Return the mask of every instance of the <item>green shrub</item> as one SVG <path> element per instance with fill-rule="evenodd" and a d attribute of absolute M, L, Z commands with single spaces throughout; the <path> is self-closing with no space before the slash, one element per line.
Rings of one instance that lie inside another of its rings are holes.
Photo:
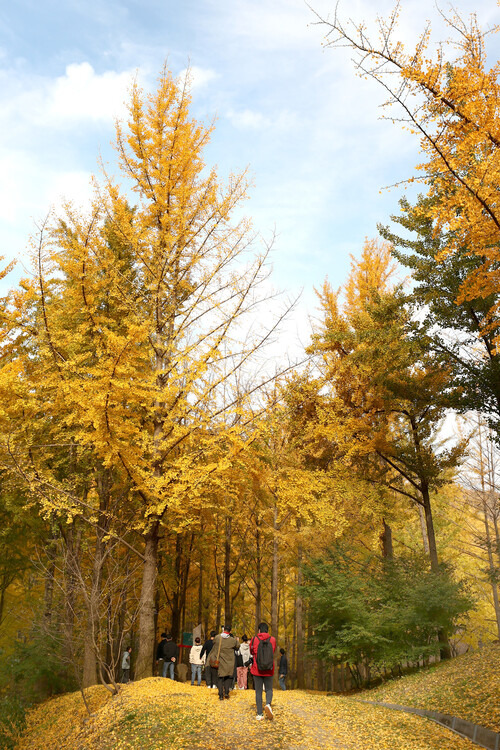
<path fill-rule="evenodd" d="M 61 647 L 55 638 L 36 634 L 27 642 L 16 641 L 11 655 L 3 660 L 0 671 L 0 750 L 9 750 L 14 747 L 16 734 L 25 726 L 25 712 L 31 706 L 51 696 L 78 689 L 70 668 L 62 656 Z"/>
<path fill-rule="evenodd" d="M 449 570 L 444 567 L 436 574 L 430 570 L 427 558 L 417 556 L 392 560 L 382 559 L 373 555 L 356 559 L 337 546 L 325 557 L 311 561 L 306 567 L 302 595 L 308 602 L 313 633 L 310 645 L 313 652 L 322 659 L 358 664 L 365 661 L 376 667 L 392 667 L 403 661 L 412 661 L 438 654 L 441 646 L 439 636 L 443 632 L 451 633 L 462 623 L 473 603 L 461 584 L 453 579 Z"/>

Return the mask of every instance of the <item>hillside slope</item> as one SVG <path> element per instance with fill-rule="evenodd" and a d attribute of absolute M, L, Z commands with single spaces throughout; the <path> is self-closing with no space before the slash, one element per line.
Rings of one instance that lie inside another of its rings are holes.
<path fill-rule="evenodd" d="M 273 721 L 255 721 L 255 696 L 253 690 L 232 692 L 230 700 L 219 702 L 216 691 L 159 678 L 149 678 L 126 686 L 112 699 L 104 688 L 96 687 L 88 691 L 92 715 L 85 716 L 81 695 L 76 693 L 51 700 L 33 710 L 28 717 L 28 728 L 17 744 L 16 750 L 211 750 L 236 750 L 252 747 L 273 750 L 356 750 L 363 748 L 374 750 L 471 750 L 475 746 L 433 723 L 417 717 L 363 704 L 353 699 L 312 694 L 301 691 L 275 692 L 273 703 L 275 717 Z"/>
<path fill-rule="evenodd" d="M 500 732 L 500 644 L 491 644 L 475 652 L 469 653 L 447 662 L 443 662 L 420 672 L 391 681 L 380 687 L 363 693 L 361 699 L 385 702 L 434 710 L 454 715 L 490 729 Z"/>

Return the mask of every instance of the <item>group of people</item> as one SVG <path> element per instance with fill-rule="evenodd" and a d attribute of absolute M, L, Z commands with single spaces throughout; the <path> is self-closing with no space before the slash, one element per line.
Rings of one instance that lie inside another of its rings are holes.
<path fill-rule="evenodd" d="M 242 636 L 241 641 L 233 635 L 229 626 L 225 626 L 219 635 L 214 630 L 202 646 L 200 637 L 196 637 L 189 655 L 189 661 L 191 665 L 191 685 L 197 683 L 200 687 L 204 667 L 207 688 L 218 689 L 219 700 L 223 701 L 229 699 L 231 689 L 247 689 L 249 672 L 253 681 L 256 696 L 257 720 L 262 720 L 265 716 L 269 719 L 273 719 L 273 711 L 271 706 L 273 695 L 273 678 L 275 670 L 276 639 L 269 633 L 268 623 L 262 622 L 258 628 L 258 632 L 250 641 L 246 635 Z M 175 664 L 178 660 L 178 647 L 169 633 L 162 633 L 162 639 L 158 645 L 156 655 L 157 662 L 163 659 L 162 676 L 174 679 Z M 282 690 L 286 690 L 286 680 L 288 665 L 285 650 L 281 647 L 278 671 L 279 683 Z M 265 695 L 265 704 L 263 704 L 263 691 Z"/>

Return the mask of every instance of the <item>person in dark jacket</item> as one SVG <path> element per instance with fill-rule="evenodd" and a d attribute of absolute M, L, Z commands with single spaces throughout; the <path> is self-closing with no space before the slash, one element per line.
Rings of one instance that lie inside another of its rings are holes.
<path fill-rule="evenodd" d="M 258 650 L 260 641 L 269 640 L 273 655 L 276 649 L 276 639 L 268 633 L 269 629 L 267 623 L 263 622 L 259 624 L 259 631 L 257 635 L 252 638 L 250 646 L 250 653 L 253 660 L 250 671 L 252 675 L 256 694 L 257 720 L 262 720 L 265 716 L 269 719 L 273 720 L 273 713 L 271 705 L 273 693 L 274 660 L 272 660 L 272 666 L 266 669 L 260 669 L 258 663 Z M 263 689 L 265 690 L 266 702 L 263 712 L 262 705 L 263 705 L 262 696 Z"/>
<path fill-rule="evenodd" d="M 200 658 L 203 658 L 204 654 L 206 656 L 205 667 L 205 678 L 207 687 L 217 689 L 217 685 L 218 671 L 210 666 L 208 657 L 213 646 L 216 633 L 215 631 L 210 631 L 210 637 L 205 641 L 200 654 Z"/>
<path fill-rule="evenodd" d="M 161 633 L 161 641 L 158 643 L 156 651 L 156 661 L 158 672 L 158 674 L 163 673 L 163 647 L 166 642 L 166 632 Z"/>
<path fill-rule="evenodd" d="M 167 670 L 172 681 L 174 678 L 174 674 L 175 664 L 178 658 L 178 646 L 172 639 L 172 635 L 168 633 L 163 644 L 161 653 L 164 661 L 163 668 L 163 677 L 167 677 Z"/>
<path fill-rule="evenodd" d="M 288 663 L 286 655 L 284 648 L 280 648 L 280 652 L 281 656 L 279 661 L 278 674 L 279 684 L 282 690 L 286 690 L 286 686 L 285 682 L 288 670 Z"/>

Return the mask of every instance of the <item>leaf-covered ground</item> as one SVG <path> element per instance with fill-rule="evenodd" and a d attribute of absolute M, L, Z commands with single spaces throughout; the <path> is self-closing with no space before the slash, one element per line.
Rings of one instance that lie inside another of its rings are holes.
<path fill-rule="evenodd" d="M 427 670 L 397 680 L 393 680 L 381 687 L 362 694 L 362 699 L 387 702 L 439 711 L 457 716 L 496 731 L 500 731 L 500 644 L 493 644 L 447 662 L 443 662 Z"/>
<path fill-rule="evenodd" d="M 359 703 L 353 699 L 305 693 L 301 691 L 275 691 L 274 702 L 275 720 L 256 721 L 254 691 L 233 691 L 229 701 L 219 702 L 217 691 L 156 677 L 126 685 L 117 697 L 111 698 L 104 688 L 96 687 L 88 691 L 93 714 L 90 718 L 86 718 L 80 693 L 68 695 L 50 701 L 36 708 L 29 717 L 28 729 L 18 744 L 17 750 L 139 750 L 235 750 L 252 747 L 256 750 L 359 750 L 471 750 L 474 746 L 469 742 L 429 721 L 417 717 Z"/>

